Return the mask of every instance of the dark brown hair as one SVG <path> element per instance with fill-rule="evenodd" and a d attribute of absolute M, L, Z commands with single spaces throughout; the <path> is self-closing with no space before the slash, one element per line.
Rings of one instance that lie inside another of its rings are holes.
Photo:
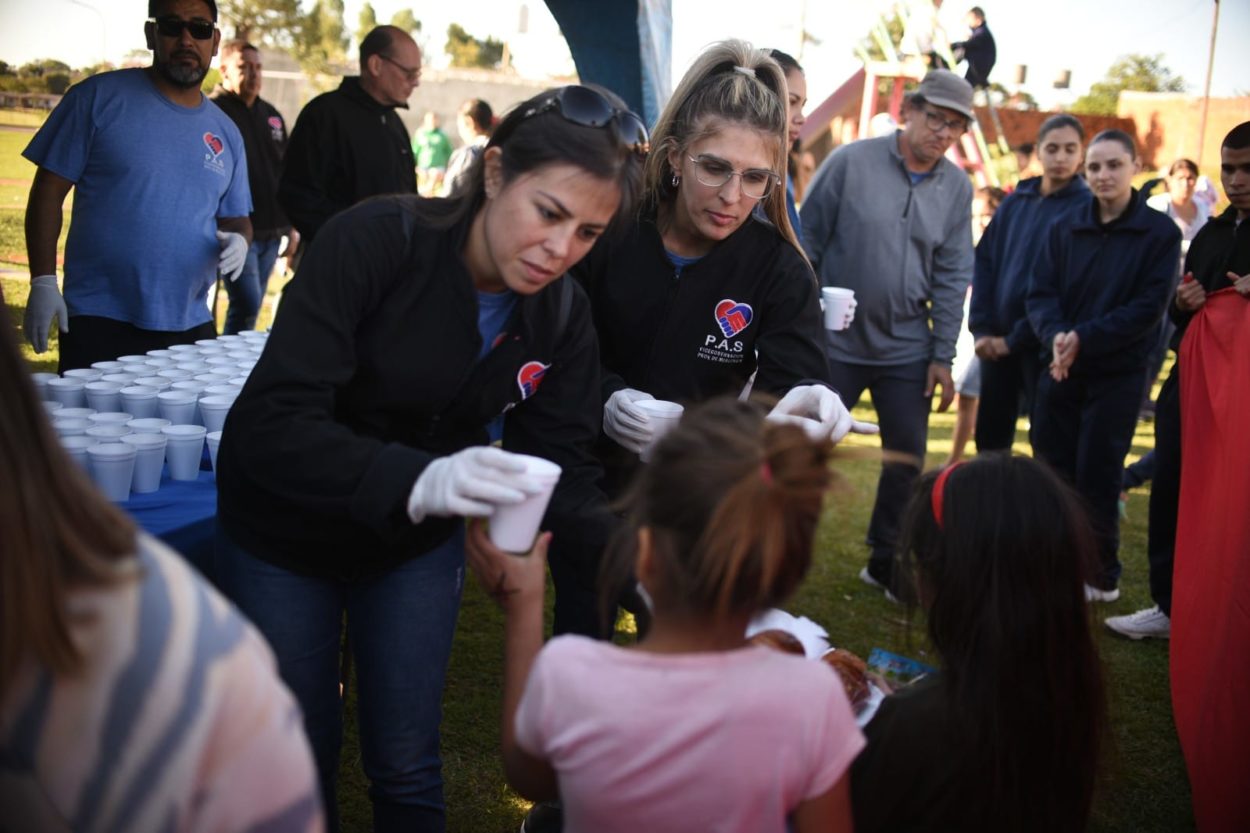
<path fill-rule="evenodd" d="M 913 580 L 912 594 L 927 611 L 929 635 L 939 655 L 949 711 L 948 736 L 956 739 L 948 763 L 958 774 L 954 783 L 973 796 L 964 830 L 1083 831 L 1088 820 L 1107 720 L 1102 669 L 1093 640 L 1084 589 L 1095 560 L 1095 544 L 1086 516 L 1075 494 L 1045 465 L 1026 457 L 1000 453 L 979 456 L 951 470 L 944 483 L 940 519 L 935 518 L 932 493 L 938 472 L 921 477 L 905 515 L 902 572 Z"/>
<path fill-rule="evenodd" d="M 83 660 L 71 638 L 68 596 L 72 589 L 108 584 L 132 574 L 118 568 L 118 560 L 135 553 L 135 525 L 93 487 L 82 470 L 64 452 L 37 397 L 29 372 L 21 357 L 12 327 L 3 325 L 0 342 L 0 484 L 0 528 L 5 536 L 0 560 L 0 701 L 6 696 L 23 659 L 30 656 L 57 675 L 75 672 Z"/>
<path fill-rule="evenodd" d="M 660 576 L 658 590 L 652 593 L 656 607 L 719 619 L 779 605 L 793 593 L 810 568 L 814 535 L 831 478 L 828 463 L 833 446 L 827 442 L 812 442 L 799 427 L 765 422 L 763 406 L 720 397 L 687 410 L 678 426 L 656 445 L 651 462 L 640 469 L 622 503 L 627 518 L 605 560 L 604 588 L 622 587 L 635 562 L 638 529 L 649 529 Z"/>

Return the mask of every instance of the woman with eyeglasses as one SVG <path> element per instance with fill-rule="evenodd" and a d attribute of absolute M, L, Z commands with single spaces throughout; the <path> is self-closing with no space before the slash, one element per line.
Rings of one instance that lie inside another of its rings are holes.
<path fill-rule="evenodd" d="M 787 216 L 784 188 L 787 142 L 787 89 L 783 69 L 766 52 L 731 39 L 706 49 L 685 75 L 661 115 L 653 133 L 640 213 L 616 246 L 600 245 L 576 271 L 590 295 L 600 342 L 603 371 L 604 433 L 597 450 L 606 468 L 609 493 L 620 491 L 654 433 L 654 426 L 637 403 L 654 398 L 690 404 L 722 394 L 740 395 L 748 388 L 782 400 L 773 417 L 811 417 L 806 427 L 838 440 L 852 428 L 851 417 L 827 382 L 829 375 L 816 281 Z M 755 207 L 763 205 L 766 222 L 755 217 Z"/>
<path fill-rule="evenodd" d="M 632 212 L 640 185 L 646 129 L 614 96 L 576 85 L 546 92 L 521 104 L 504 119 L 469 175 L 469 184 L 450 198 L 378 197 L 336 216 L 317 235 L 284 299 L 266 348 L 227 420 L 218 459 L 219 504 L 218 581 L 272 642 L 282 675 L 301 703 L 332 824 L 341 732 L 340 666 L 344 616 L 357 681 L 361 750 L 378 830 L 442 830 L 445 825 L 439 753 L 440 703 L 464 575 L 464 517 L 487 516 L 498 506 L 519 502 L 534 491 L 517 453 L 546 457 L 564 469 L 546 518 L 559 535 L 599 501 L 599 469 L 591 451 L 599 420 L 597 344 L 585 295 L 564 275 L 613 224 L 615 216 Z"/>

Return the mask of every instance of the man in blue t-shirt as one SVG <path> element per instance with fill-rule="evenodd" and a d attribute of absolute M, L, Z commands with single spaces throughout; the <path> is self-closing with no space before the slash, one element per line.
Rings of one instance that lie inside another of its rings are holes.
<path fill-rule="evenodd" d="M 206 298 L 219 273 L 233 281 L 241 271 L 252 235 L 246 158 L 240 134 L 230 119 L 199 90 L 220 40 L 215 0 L 149 0 L 145 37 L 153 55 L 152 67 L 103 73 L 83 81 L 70 90 L 22 154 L 38 166 L 27 205 L 27 245 L 33 283 L 24 321 L 25 335 L 37 352 L 45 352 L 53 318 L 60 320 L 60 370 L 216 335 Z M 56 286 L 56 249 L 65 198 L 72 188 L 75 194 L 65 254 L 64 298 Z"/>

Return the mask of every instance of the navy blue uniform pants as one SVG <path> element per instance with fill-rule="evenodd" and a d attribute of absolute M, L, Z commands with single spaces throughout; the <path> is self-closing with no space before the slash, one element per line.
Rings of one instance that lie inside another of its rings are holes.
<path fill-rule="evenodd" d="M 981 392 L 975 431 L 976 448 L 979 452 L 1011 449 L 1016 434 L 1017 420 L 1021 412 L 1030 414 L 1041 364 L 1035 348 L 1030 347 L 994 361 L 981 361 Z"/>
<path fill-rule="evenodd" d="M 1170 616 L 1175 542 L 1176 538 L 1181 466 L 1181 442 L 1179 374 L 1179 365 L 1173 365 L 1172 371 L 1162 387 L 1156 404 L 1155 429 L 1155 469 L 1150 492 L 1147 549 L 1151 597 L 1164 613 Z"/>

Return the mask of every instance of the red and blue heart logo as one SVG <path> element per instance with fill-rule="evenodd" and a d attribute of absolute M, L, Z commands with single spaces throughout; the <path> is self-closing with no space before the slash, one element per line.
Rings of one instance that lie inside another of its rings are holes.
<path fill-rule="evenodd" d="M 222 139 L 210 132 L 205 132 L 202 137 L 205 145 L 212 154 L 214 159 L 218 158 L 224 150 L 224 143 Z"/>
<path fill-rule="evenodd" d="M 550 365 L 535 361 L 531 361 L 524 364 L 517 373 L 517 381 L 523 399 L 527 399 L 536 392 Z"/>
<path fill-rule="evenodd" d="M 268 126 L 269 125 L 273 131 L 281 131 L 283 128 L 283 123 L 281 118 L 277 116 L 272 116 L 267 119 Z"/>
<path fill-rule="evenodd" d="M 753 317 L 753 309 L 749 304 L 737 302 L 731 299 L 723 299 L 716 305 L 714 315 L 715 319 L 726 338 L 732 338 L 747 328 Z"/>

